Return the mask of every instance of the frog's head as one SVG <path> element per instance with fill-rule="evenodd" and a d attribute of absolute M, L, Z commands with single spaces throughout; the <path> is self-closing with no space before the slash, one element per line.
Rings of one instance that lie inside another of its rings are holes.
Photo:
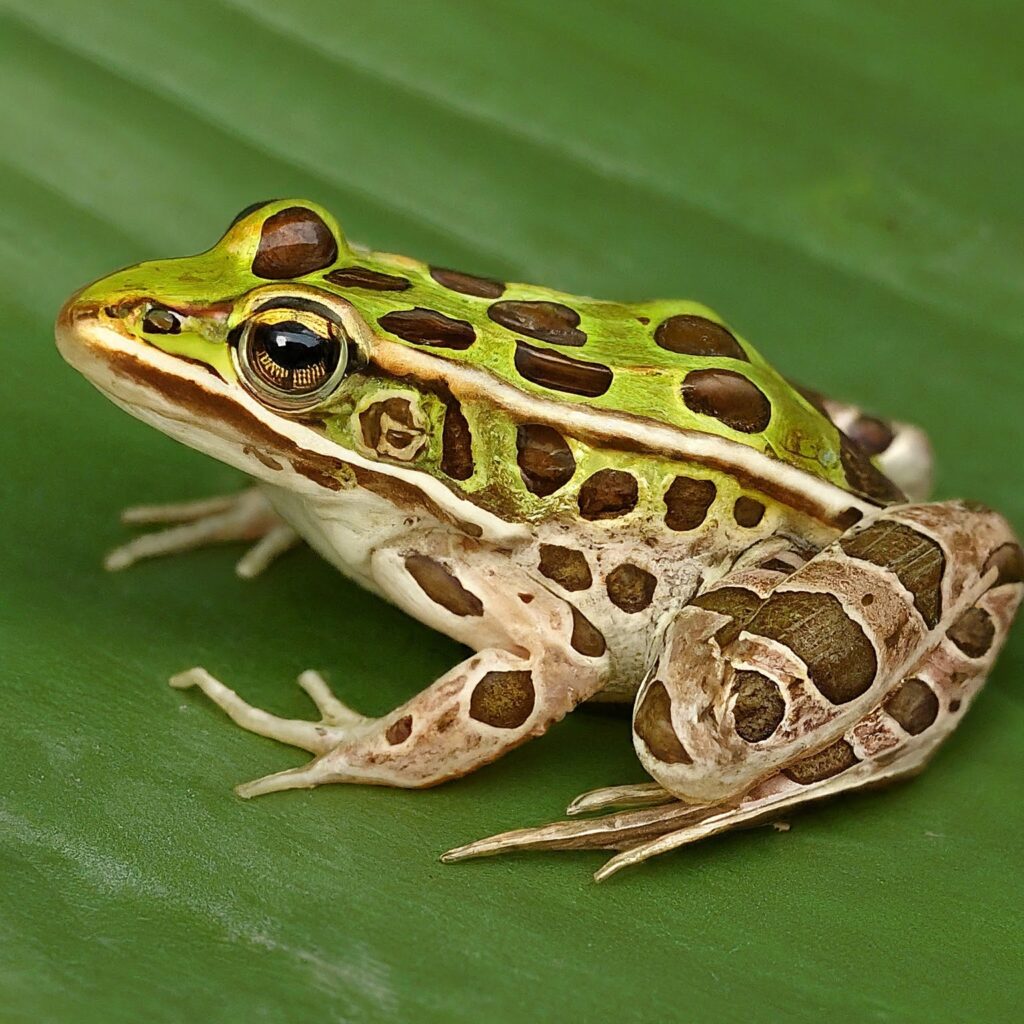
<path fill-rule="evenodd" d="M 363 364 L 374 336 L 352 304 L 324 287 L 323 271 L 348 253 L 345 239 L 332 217 L 317 205 L 303 201 L 274 201 L 243 209 L 214 248 L 195 256 L 147 262 L 119 271 L 80 290 L 61 310 L 57 324 L 57 345 L 65 358 L 117 404 L 166 433 L 259 477 L 274 479 L 277 466 L 290 466 L 309 483 L 344 473 L 346 451 L 330 440 L 324 407 L 344 379 Z"/>

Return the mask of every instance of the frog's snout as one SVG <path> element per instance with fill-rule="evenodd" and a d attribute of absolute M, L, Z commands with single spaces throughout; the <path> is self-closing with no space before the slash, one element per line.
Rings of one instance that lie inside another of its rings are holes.
<path fill-rule="evenodd" d="M 95 302 L 81 302 L 80 297 L 87 288 L 83 287 L 79 289 L 69 297 L 58 312 L 55 325 L 55 336 L 58 349 L 65 360 L 75 367 L 79 365 L 89 324 L 95 323 L 99 309 Z"/>

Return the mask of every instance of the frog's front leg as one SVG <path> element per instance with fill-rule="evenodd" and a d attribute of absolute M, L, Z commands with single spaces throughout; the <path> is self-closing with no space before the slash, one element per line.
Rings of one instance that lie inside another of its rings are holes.
<path fill-rule="evenodd" d="M 656 854 L 825 796 L 915 773 L 958 722 L 990 670 L 1024 592 L 1024 557 L 1005 521 L 993 513 L 957 502 L 892 509 L 857 527 L 789 576 L 756 568 L 739 571 L 696 599 L 670 626 L 657 664 L 638 694 L 634 716 L 634 743 L 642 763 L 665 791 L 644 790 L 641 801 L 662 806 L 510 833 L 451 852 L 450 859 L 520 848 L 609 848 L 623 850 L 599 874 L 599 878 Z M 596 808 L 617 798 L 611 791 L 588 803 Z"/>
<path fill-rule="evenodd" d="M 414 788 L 430 786 L 469 772 L 544 731 L 600 688 L 610 667 L 604 638 L 574 607 L 511 566 L 507 556 L 451 549 L 452 541 L 445 537 L 406 549 L 378 551 L 372 558 L 372 576 L 381 590 L 418 619 L 479 650 L 407 702 L 380 718 L 361 717 L 329 695 L 318 676 L 316 694 L 304 683 L 323 713 L 321 722 L 302 722 L 279 718 L 249 706 L 238 695 L 198 668 L 171 680 L 177 687 L 198 686 L 244 728 L 317 753 L 312 763 L 237 787 L 240 794 L 247 797 L 289 788 L 306 788 L 329 782 L 365 783 Z"/>
<path fill-rule="evenodd" d="M 299 536 L 276 513 L 265 495 L 258 486 L 252 486 L 235 494 L 166 505 L 131 507 L 122 512 L 121 521 L 130 525 L 164 525 L 165 529 L 141 535 L 109 552 L 103 563 L 108 571 L 122 570 L 141 560 L 189 551 L 214 544 L 251 541 L 256 541 L 236 565 L 236 573 L 246 579 L 256 576 L 278 557 L 299 542 Z"/>

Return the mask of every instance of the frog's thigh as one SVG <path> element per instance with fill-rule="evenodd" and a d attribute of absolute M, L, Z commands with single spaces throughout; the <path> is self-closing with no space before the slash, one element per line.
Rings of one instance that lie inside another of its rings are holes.
<path fill-rule="evenodd" d="M 598 689 L 609 669 L 604 639 L 572 606 L 508 567 L 508 563 L 483 553 L 476 559 L 447 559 L 440 550 L 426 556 L 421 549 L 402 553 L 387 551 L 374 555 L 373 577 L 382 590 L 417 618 L 480 650 L 388 715 L 331 730 L 332 746 L 307 766 L 239 787 L 242 796 L 331 782 L 359 782 L 407 787 L 426 787 L 469 772 L 542 732 Z"/>
<path fill-rule="evenodd" d="M 760 780 L 821 755 L 836 773 L 882 755 L 897 740 L 877 723 L 891 720 L 893 708 L 939 699 L 925 678 L 907 682 L 918 668 L 936 678 L 978 677 L 977 663 L 947 669 L 957 638 L 969 633 L 968 647 L 985 660 L 994 658 L 1020 597 L 1020 550 L 1006 522 L 993 512 L 955 502 L 895 508 L 848 532 L 763 596 L 735 588 L 702 595 L 671 626 L 655 673 L 638 692 L 634 721 L 634 741 L 641 761 L 656 780 L 683 800 L 713 803 L 740 797 Z M 929 749 L 954 725 L 964 697 L 951 713 L 947 707 L 914 746 Z M 889 708 L 879 720 L 877 708 Z"/>

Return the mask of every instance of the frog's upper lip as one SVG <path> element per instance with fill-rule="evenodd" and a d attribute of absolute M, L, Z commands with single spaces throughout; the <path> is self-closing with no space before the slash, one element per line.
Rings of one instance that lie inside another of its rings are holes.
<path fill-rule="evenodd" d="M 81 363 L 83 345 L 87 344 L 86 333 L 82 328 L 87 324 L 96 322 L 100 306 L 94 302 L 81 303 L 78 298 L 86 289 L 86 285 L 70 296 L 60 309 L 55 323 L 55 333 L 58 350 L 67 362 L 85 372 L 85 368 Z"/>

